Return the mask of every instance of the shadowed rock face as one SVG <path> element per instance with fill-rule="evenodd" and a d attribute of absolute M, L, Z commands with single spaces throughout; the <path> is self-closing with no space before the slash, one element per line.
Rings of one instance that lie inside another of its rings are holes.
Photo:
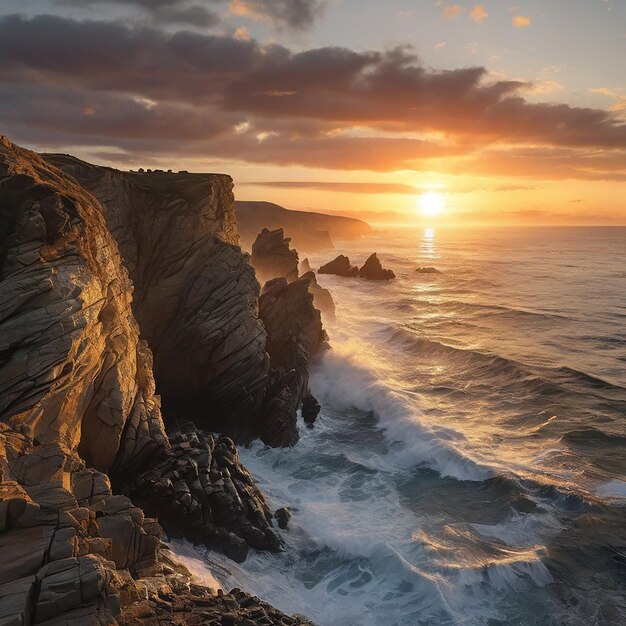
<path fill-rule="evenodd" d="M 300 277 L 309 281 L 308 289 L 313 297 L 313 302 L 315 307 L 320 310 L 326 320 L 335 320 L 335 304 L 330 291 L 321 286 L 317 281 L 316 275 L 313 271 L 309 271 L 305 273 Z"/>
<path fill-rule="evenodd" d="M 318 271 L 319 274 L 332 274 L 347 277 L 354 277 L 358 276 L 359 271 L 356 266 L 352 266 L 348 257 L 344 255 L 340 255 L 332 261 L 320 267 Z"/>
<path fill-rule="evenodd" d="M 223 175 L 205 174 L 131 173 L 95 166 L 66 155 L 47 155 L 47 159 L 68 173 L 101 201 L 108 226 L 118 243 L 125 264 L 135 285 L 134 312 L 154 355 L 154 371 L 166 415 L 192 419 L 200 425 L 226 433 L 240 441 L 255 437 L 254 425 L 265 394 L 269 364 L 265 346 L 265 331 L 258 317 L 259 286 L 247 257 L 239 250 L 231 178 Z"/>
<path fill-rule="evenodd" d="M 310 395 L 309 384 L 309 372 L 311 363 L 328 347 L 326 334 L 322 325 L 320 311 L 313 306 L 313 297 L 309 291 L 309 279 L 301 278 L 290 283 L 282 276 L 268 282 L 264 287 L 260 300 L 260 315 L 267 329 L 268 337 L 267 349 L 270 355 L 273 370 L 265 408 L 262 418 L 264 424 L 263 441 L 269 445 L 293 445 L 298 439 L 295 412 Z"/>
<path fill-rule="evenodd" d="M 116 462 L 118 469 L 138 463 L 167 444 L 154 387 L 150 349 L 139 338 L 139 330 L 131 311 L 132 285 L 121 263 L 117 245 L 107 229 L 98 202 L 75 183 L 37 155 L 16 146 L 3 137 L 0 141 L 0 205 L 3 217 L 0 262 L 0 419 L 42 443 L 59 442 L 70 451 L 77 451 L 91 465 L 106 472 Z"/>
<path fill-rule="evenodd" d="M 376 253 L 373 253 L 366 261 L 364 265 L 359 270 L 359 276 L 371 280 L 390 280 L 395 278 L 395 274 L 392 270 L 384 269 Z"/>
<path fill-rule="evenodd" d="M 298 252 L 290 248 L 290 239 L 284 237 L 284 229 L 269 230 L 264 228 L 258 235 L 252 247 L 252 254 L 250 260 L 256 271 L 257 277 L 262 284 L 273 278 L 284 276 L 289 281 L 295 280 L 298 276 Z"/>

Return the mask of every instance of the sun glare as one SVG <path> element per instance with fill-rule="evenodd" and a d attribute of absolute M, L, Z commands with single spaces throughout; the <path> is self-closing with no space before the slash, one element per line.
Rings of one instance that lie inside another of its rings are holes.
<path fill-rule="evenodd" d="M 442 214 L 446 205 L 445 196 L 441 193 L 433 191 L 429 191 L 420 195 L 418 199 L 419 211 L 422 216 L 429 217 L 435 217 Z"/>

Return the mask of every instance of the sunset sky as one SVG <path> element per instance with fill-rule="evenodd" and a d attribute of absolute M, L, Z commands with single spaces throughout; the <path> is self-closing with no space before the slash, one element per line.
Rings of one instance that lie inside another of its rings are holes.
<path fill-rule="evenodd" d="M 37 150 L 69 152 L 90 161 L 124 168 L 151 167 L 223 172 L 234 176 L 237 198 L 270 200 L 291 208 L 351 214 L 375 223 L 503 224 L 626 224 L 626 3 L 622 0 L 491 0 L 480 4 L 422 0 L 3 0 L 0 4 L 0 131 L 17 142 Z M 445 211 L 437 218 L 421 216 L 419 197 L 430 190 L 445 200 Z"/>

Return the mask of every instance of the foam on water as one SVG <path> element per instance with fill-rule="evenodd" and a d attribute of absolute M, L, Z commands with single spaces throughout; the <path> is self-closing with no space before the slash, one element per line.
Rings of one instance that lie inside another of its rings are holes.
<path fill-rule="evenodd" d="M 471 458 L 458 449 L 466 443 L 462 434 L 451 429 L 427 424 L 412 404 L 407 403 L 403 397 L 385 385 L 375 371 L 363 367 L 364 349 L 357 341 L 334 345 L 333 350 L 324 356 L 320 367 L 315 371 L 311 384 L 314 395 L 325 405 L 344 410 L 355 409 L 374 413 L 378 419 L 380 427 L 390 441 L 396 444 L 392 458 L 385 460 L 385 464 L 405 468 L 420 464 L 427 465 L 445 476 L 450 476 L 463 480 L 484 480 L 493 475 L 493 470 Z"/>
<path fill-rule="evenodd" d="M 178 542 L 174 547 L 210 585 L 244 588 L 289 613 L 300 612 L 322 626 L 429 626 L 502 624 L 579 625 L 593 623 L 596 609 L 608 606 L 626 619 L 626 610 L 612 596 L 619 597 L 622 552 L 624 477 L 623 341 L 626 324 L 614 274 L 602 261 L 610 247 L 612 259 L 626 258 L 624 241 L 605 233 L 559 239 L 536 233 L 524 240 L 515 231 L 505 243 L 501 235 L 450 239 L 447 249 L 429 232 L 419 249 L 408 237 L 358 242 L 340 249 L 356 263 L 378 248 L 390 250 L 389 265 L 398 270 L 398 280 L 381 285 L 329 276 L 320 277 L 320 283 L 332 289 L 338 305 L 337 324 L 330 327 L 332 351 L 326 354 L 310 379 L 313 391 L 323 408 L 312 431 L 300 424 L 300 441 L 293 449 L 270 449 L 257 442 L 239 453 L 274 508 L 289 506 L 294 515 L 284 536 L 287 548 L 282 554 L 252 553 L 242 565 Z M 425 277 L 413 271 L 417 265 L 437 265 L 443 274 Z M 589 579 L 589 572 L 600 572 L 602 583 Z M 583 580 L 575 578 L 584 563 Z"/>

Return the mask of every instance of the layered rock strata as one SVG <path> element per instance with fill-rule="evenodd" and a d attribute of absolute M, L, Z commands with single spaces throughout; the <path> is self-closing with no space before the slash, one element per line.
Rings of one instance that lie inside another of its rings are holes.
<path fill-rule="evenodd" d="M 209 429 L 226 433 L 241 442 L 258 435 L 253 429 L 262 426 L 257 419 L 268 385 L 269 361 L 265 348 L 265 331 L 258 317 L 259 286 L 247 256 L 239 250 L 232 181 L 229 176 L 213 174 L 123 172 L 110 168 L 94 166 L 67 155 L 46 155 L 47 159 L 73 177 L 101 202 L 108 226 L 117 242 L 135 288 L 133 309 L 142 331 L 154 354 L 154 371 L 166 416 L 188 418 Z"/>
<path fill-rule="evenodd" d="M 250 260 L 256 271 L 258 280 L 262 284 L 271 279 L 283 276 L 290 282 L 298 277 L 298 265 L 299 259 L 298 252 L 290 247 L 290 238 L 285 238 L 283 229 L 269 230 L 263 227 L 252 246 L 252 254 Z"/>
<path fill-rule="evenodd" d="M 215 522 L 200 536 L 198 523 L 190 525 L 190 538 L 241 555 L 246 545 L 267 549 L 280 549 L 280 541 L 270 528 L 271 517 L 264 500 L 237 459 L 232 441 L 195 434 L 176 435 L 172 447 L 165 431 L 154 384 L 150 348 L 139 337 L 139 329 L 131 310 L 132 286 L 97 200 L 71 179 L 33 153 L 0 138 L 0 565 L 0 623 L 39 624 L 194 623 L 204 623 L 258 623 L 246 606 L 258 606 L 259 624 L 302 623 L 267 609 L 254 598 L 243 607 L 238 594 L 221 601 L 207 591 L 191 593 L 190 578 L 175 567 L 161 543 L 161 526 L 124 495 L 113 495 L 106 470 L 138 500 L 136 485 L 142 480 L 148 497 L 153 474 L 164 480 L 164 500 L 154 507 L 168 529 L 185 535 L 180 513 Z M 228 619 L 223 611 L 228 604 L 234 606 Z M 176 597 L 190 592 L 181 606 Z"/>
<path fill-rule="evenodd" d="M 161 541 L 161 527 L 155 519 L 149 518 L 125 496 L 112 494 L 108 476 L 96 470 L 85 468 L 84 462 L 58 444 L 39 444 L 4 424 L 0 424 L 0 624 L 55 626 L 90 624 L 109 625 L 218 624 L 238 626 L 309 625 L 304 618 L 288 616 L 236 588 L 229 594 L 195 584 L 188 572 Z"/>
<path fill-rule="evenodd" d="M 297 424 L 291 416 L 304 403 L 307 409 L 307 421 L 312 422 L 311 409 L 316 405 L 319 412 L 319 404 L 310 402 L 309 377 L 310 366 L 328 346 L 326 333 L 322 325 L 320 311 L 313 306 L 313 297 L 309 291 L 309 279 L 302 278 L 289 283 L 285 277 L 279 277 L 265 284 L 260 300 L 260 316 L 267 329 L 268 335 L 267 349 L 271 359 L 273 369 L 269 397 L 262 419 L 265 425 L 263 441 L 271 445 L 293 445 L 298 439 Z"/>
<path fill-rule="evenodd" d="M 139 338 L 139 329 L 131 311 L 132 285 L 120 260 L 117 245 L 108 230 L 97 202 L 84 190 L 32 152 L 22 150 L 3 137 L 0 141 L 0 206 L 2 210 L 0 254 L 0 419 L 43 444 L 56 443 L 78 453 L 90 465 L 102 471 L 140 464 L 168 445 L 155 392 L 150 349 Z"/>

